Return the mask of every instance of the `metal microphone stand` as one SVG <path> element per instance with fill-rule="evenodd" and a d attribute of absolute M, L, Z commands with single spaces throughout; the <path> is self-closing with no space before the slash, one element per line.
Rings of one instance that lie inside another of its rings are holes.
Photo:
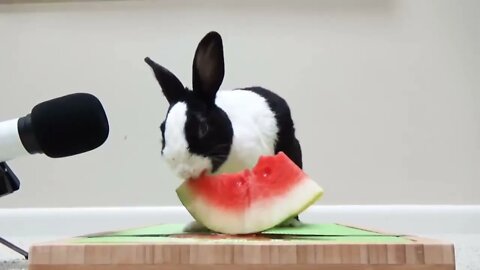
<path fill-rule="evenodd" d="M 0 197 L 7 195 L 14 192 L 18 190 L 20 186 L 20 182 L 16 175 L 13 172 L 5 162 L 0 162 Z M 25 257 L 25 259 L 28 259 L 28 252 L 27 252 L 19 247 L 1 237 L 0 238 L 0 244 L 2 244 L 9 248 Z"/>

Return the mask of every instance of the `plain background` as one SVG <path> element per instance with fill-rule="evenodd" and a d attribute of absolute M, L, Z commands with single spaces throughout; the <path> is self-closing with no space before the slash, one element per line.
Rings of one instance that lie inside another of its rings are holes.
<path fill-rule="evenodd" d="M 290 104 L 304 152 L 305 171 L 326 189 L 320 204 L 478 204 L 480 198 L 480 1 L 363 1 L 209 0 L 205 1 L 161 0 L 155 1 L 51 1 L 33 4 L 28 1 L 0 1 L 0 121 L 23 116 L 38 102 L 75 92 L 90 92 L 102 101 L 110 121 L 109 141 L 95 151 L 64 159 L 51 159 L 41 155 L 19 158 L 9 163 L 22 181 L 22 190 L 0 199 L 0 207 L 38 207 L 179 205 L 174 190 L 180 183 L 161 160 L 159 124 L 164 117 L 167 104 L 158 85 L 143 58 L 149 56 L 170 69 L 187 85 L 191 86 L 191 61 L 198 41 L 210 30 L 219 31 L 224 39 L 226 71 L 223 89 L 261 84 L 284 96 Z"/>

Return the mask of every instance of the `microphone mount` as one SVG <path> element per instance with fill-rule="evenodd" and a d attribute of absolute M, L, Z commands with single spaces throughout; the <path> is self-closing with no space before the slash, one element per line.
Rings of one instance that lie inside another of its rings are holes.
<path fill-rule="evenodd" d="M 20 182 L 18 178 L 10 168 L 7 164 L 6 162 L 0 162 L 0 197 L 7 195 L 16 191 L 20 188 Z"/>
<path fill-rule="evenodd" d="M 20 182 L 18 178 L 10 168 L 6 162 L 0 162 L 0 197 L 5 196 L 12 193 L 16 191 L 20 188 Z M 25 257 L 25 259 L 28 259 L 28 252 L 27 252 L 19 247 L 1 237 L 0 238 L 0 244 L 2 244 L 9 248 Z"/>

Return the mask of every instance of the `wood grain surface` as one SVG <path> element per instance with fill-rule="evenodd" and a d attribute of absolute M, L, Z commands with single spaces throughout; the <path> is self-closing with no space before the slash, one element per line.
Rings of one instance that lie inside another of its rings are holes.
<path fill-rule="evenodd" d="M 300 241 L 267 241 L 263 239 L 259 241 L 229 242 L 188 241 L 180 242 L 164 242 L 92 243 L 76 243 L 68 240 L 34 245 L 30 248 L 29 270 L 59 269 L 70 270 L 150 270 L 154 269 L 177 270 L 214 270 L 218 269 L 233 270 L 248 269 L 253 270 L 268 269 L 290 269 L 307 270 L 311 269 L 358 270 L 362 269 L 421 270 L 455 270 L 455 258 L 453 244 L 414 236 L 404 236 L 411 241 L 403 243 L 341 243 L 316 240 Z"/>

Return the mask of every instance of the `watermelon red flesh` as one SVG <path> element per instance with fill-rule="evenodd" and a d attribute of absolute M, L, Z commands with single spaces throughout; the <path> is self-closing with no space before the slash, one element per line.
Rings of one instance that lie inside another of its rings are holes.
<path fill-rule="evenodd" d="M 250 204 L 249 186 L 251 181 L 252 175 L 248 170 L 241 173 L 232 174 L 210 175 L 202 176 L 201 178 L 188 180 L 185 184 L 189 190 L 193 191 L 205 201 L 205 203 L 217 206 L 223 208 L 227 211 L 238 212 L 244 211 Z"/>
<path fill-rule="evenodd" d="M 251 184 L 251 188 L 250 192 L 251 196 L 257 199 L 268 199 L 277 196 L 282 196 L 288 192 L 303 180 L 305 176 L 302 170 L 291 162 L 283 152 L 275 156 L 262 156 L 259 160 L 257 164 L 252 170 L 256 180 Z"/>
<path fill-rule="evenodd" d="M 242 234 L 259 232 L 277 225 L 289 218 L 295 216 L 312 204 L 322 196 L 323 192 L 322 188 L 312 180 L 284 154 L 281 152 L 274 156 L 264 156 L 260 158 L 256 166 L 251 170 L 245 170 L 239 173 L 212 175 L 206 175 L 198 178 L 185 181 L 177 190 L 178 196 L 182 203 L 195 219 L 213 231 L 231 234 Z"/>

